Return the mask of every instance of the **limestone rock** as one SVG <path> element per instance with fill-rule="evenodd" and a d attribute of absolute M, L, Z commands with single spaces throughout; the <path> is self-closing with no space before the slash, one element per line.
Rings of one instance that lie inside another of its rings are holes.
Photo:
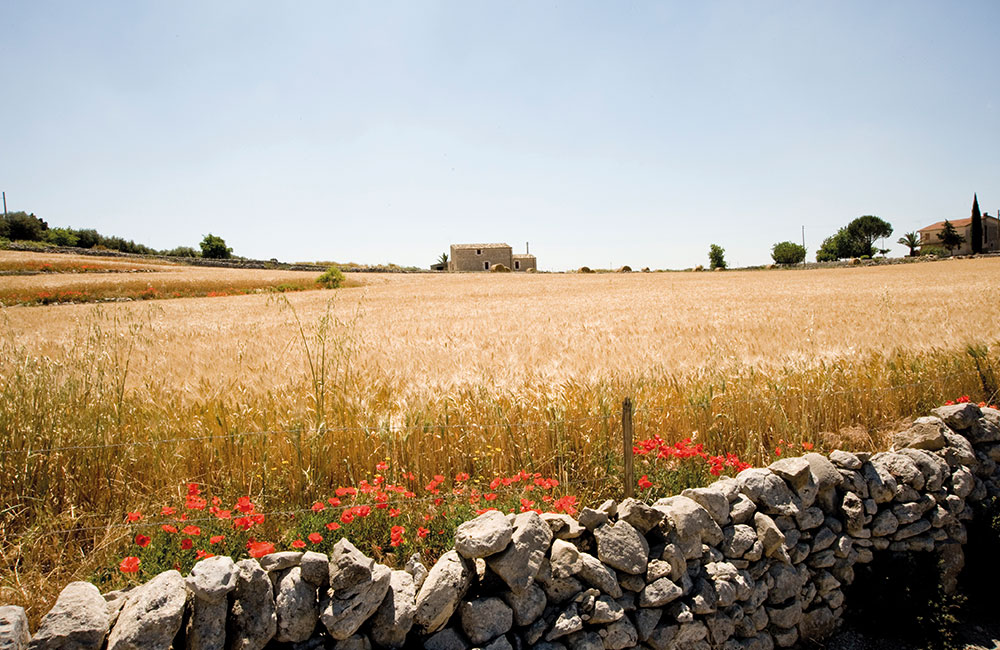
<path fill-rule="evenodd" d="M 717 489 L 715 485 L 698 488 L 689 488 L 682 491 L 681 495 L 689 498 L 695 501 L 705 509 L 719 526 L 726 526 L 730 521 L 730 502 L 725 493 L 721 489 Z"/>
<path fill-rule="evenodd" d="M 864 478 L 871 497 L 878 503 L 886 503 L 892 501 L 895 495 L 897 488 L 897 481 L 890 471 L 882 465 L 871 462 L 865 462 L 862 468 L 862 474 Z"/>
<path fill-rule="evenodd" d="M 283 551 L 269 554 L 259 558 L 258 562 L 263 569 L 269 573 L 285 570 L 300 564 L 303 553 L 295 551 Z"/>
<path fill-rule="evenodd" d="M 641 533 L 645 534 L 662 521 L 663 514 L 642 502 L 630 497 L 622 501 L 618 506 L 618 519 L 629 523 Z"/>
<path fill-rule="evenodd" d="M 233 599 L 227 629 L 227 646 L 229 650 L 261 650 L 272 638 L 278 629 L 272 583 L 266 573 L 254 559 L 245 559 L 236 563 L 236 585 L 233 591 Z"/>
<path fill-rule="evenodd" d="M 331 589 L 336 590 L 349 589 L 362 582 L 367 582 L 371 580 L 375 563 L 373 559 L 367 557 L 346 538 L 341 538 L 335 545 L 329 559 L 329 585 Z"/>
<path fill-rule="evenodd" d="M 328 585 L 329 579 L 329 559 L 325 554 L 312 551 L 308 551 L 303 553 L 300 564 L 301 578 L 317 587 L 324 587 Z"/>
<path fill-rule="evenodd" d="M 342 641 L 355 634 L 364 622 L 374 614 L 383 600 L 389 588 L 392 570 L 383 565 L 375 563 L 370 581 L 358 583 L 351 587 L 339 589 L 331 589 L 329 595 L 325 595 L 320 604 L 320 618 L 332 638 Z"/>
<path fill-rule="evenodd" d="M 489 568 L 495 573 L 513 590 L 522 590 L 532 582 L 540 567 L 552 540 L 552 532 L 549 526 L 533 511 L 518 514 L 514 521 L 514 532 L 510 543 L 503 552 L 487 557 Z"/>
<path fill-rule="evenodd" d="M 749 497 L 759 508 L 763 508 L 768 514 L 787 515 L 794 515 L 798 509 L 794 503 L 793 496 L 788 484 L 770 470 L 757 468 L 753 468 L 741 471 L 736 478 L 740 485 L 741 491 Z"/>
<path fill-rule="evenodd" d="M 785 540 L 785 536 L 772 518 L 763 513 L 759 512 L 754 515 L 754 521 L 756 529 L 756 535 L 762 544 L 765 554 L 770 556 L 783 546 Z"/>
<path fill-rule="evenodd" d="M 730 505 L 730 516 L 733 524 L 746 524 L 752 521 L 753 515 L 756 511 L 756 505 L 745 495 L 741 493 L 736 498 Z"/>
<path fill-rule="evenodd" d="M 412 626 L 416 608 L 416 589 L 413 576 L 405 571 L 392 571 L 389 582 L 390 587 L 371 620 L 370 631 L 373 640 L 377 645 L 387 648 L 400 648 L 404 646 L 407 635 Z"/>
<path fill-rule="evenodd" d="M 514 622 L 519 626 L 525 627 L 533 623 L 542 615 L 547 603 L 545 592 L 535 583 L 520 592 L 504 592 L 503 597 L 513 612 Z"/>
<path fill-rule="evenodd" d="M 580 557 L 580 551 L 572 544 L 563 540 L 557 539 L 552 544 L 550 555 L 550 563 L 552 576 L 556 578 L 566 578 L 579 572 L 582 568 L 582 561 Z"/>
<path fill-rule="evenodd" d="M 853 453 L 841 450 L 834 450 L 829 455 L 829 460 L 835 465 L 842 468 L 850 470 L 860 470 L 862 466 L 861 460 Z"/>
<path fill-rule="evenodd" d="M 544 513 L 540 516 L 550 527 L 555 537 L 561 539 L 575 539 L 580 537 L 587 529 L 579 522 L 569 515 L 562 513 Z"/>
<path fill-rule="evenodd" d="M 579 523 L 589 530 L 593 530 L 609 521 L 609 517 L 607 513 L 586 507 L 579 512 Z"/>
<path fill-rule="evenodd" d="M 616 574 L 599 560 L 588 553 L 580 553 L 581 567 L 577 574 L 580 578 L 613 598 L 618 598 L 622 596 L 622 592 Z"/>
<path fill-rule="evenodd" d="M 965 403 L 963 404 L 945 405 L 932 410 L 932 413 L 943 421 L 947 426 L 956 431 L 961 432 L 971 428 L 982 415 L 981 409 L 977 406 L 971 403 Z"/>
<path fill-rule="evenodd" d="M 686 558 L 692 559 L 700 555 L 702 542 L 714 546 L 720 544 L 724 538 L 722 530 L 706 509 L 691 498 L 679 495 L 658 500 L 653 506 L 663 512 L 676 533 L 680 548 Z"/>
<path fill-rule="evenodd" d="M 606 524 L 596 529 L 594 533 L 597 543 L 598 557 L 604 564 L 629 574 L 640 574 L 645 572 L 648 560 L 649 548 L 647 541 L 632 525 L 624 521 L 619 521 L 613 524 Z M 698 506 L 706 516 L 706 512 Z"/>
<path fill-rule="evenodd" d="M 224 650 L 226 646 L 226 620 L 228 609 L 228 604 L 225 599 L 215 601 L 194 597 L 191 602 L 191 610 L 187 622 L 185 632 L 185 641 L 187 650 Z"/>
<path fill-rule="evenodd" d="M 627 617 L 626 616 L 598 631 L 604 642 L 604 648 L 607 650 L 622 650 L 636 647 L 638 642 L 638 632 Z"/>
<path fill-rule="evenodd" d="M 936 451 L 945 447 L 947 443 L 944 434 L 948 432 L 948 428 L 940 418 L 930 416 L 918 418 L 906 431 L 896 433 L 893 437 L 893 448 L 898 450 L 905 448 L 923 449 L 931 451 Z"/>
<path fill-rule="evenodd" d="M 419 591 L 428 574 L 428 569 L 424 566 L 419 553 L 414 553 L 408 560 L 404 568 L 413 578 L 415 588 Z"/>
<path fill-rule="evenodd" d="M 737 524 L 733 526 L 728 526 L 723 529 L 724 539 L 721 549 L 727 558 L 742 558 L 745 553 L 752 547 L 757 538 L 754 528 L 744 524 Z"/>
<path fill-rule="evenodd" d="M 460 616 L 462 628 L 469 640 L 475 645 L 481 645 L 510 630 L 513 623 L 513 610 L 505 604 L 503 600 L 497 597 L 488 597 L 465 602 L 461 605 Z"/>
<path fill-rule="evenodd" d="M 72 582 L 62 590 L 52 609 L 43 617 L 40 626 L 31 642 L 32 649 L 78 648 L 82 650 L 87 648 L 100 649 L 108 632 L 109 618 L 105 600 L 96 587 L 88 582 Z"/>
<path fill-rule="evenodd" d="M 426 639 L 423 646 L 425 650 L 469 650 L 469 646 L 457 631 L 453 628 L 449 627 L 441 630 Z"/>
<path fill-rule="evenodd" d="M 300 565 L 282 571 L 279 577 L 275 602 L 277 621 L 277 631 L 275 639 L 280 642 L 298 643 L 309 639 L 316 625 L 319 613 L 316 586 L 302 578 Z"/>
<path fill-rule="evenodd" d="M 442 629 L 455 610 L 471 584 L 474 571 L 474 564 L 454 551 L 448 551 L 433 566 L 416 596 L 416 611 L 414 617 L 414 624 L 420 627 L 424 633 L 432 633 Z"/>
<path fill-rule="evenodd" d="M 27 650 L 30 639 L 30 635 L 27 617 L 24 608 L 17 606 L 1 606 L 0 611 L 0 650 Z"/>
<path fill-rule="evenodd" d="M 663 577 L 648 585 L 640 592 L 639 601 L 640 607 L 661 607 L 680 597 L 683 593 L 682 589 L 679 587 L 667 577 Z"/>
<path fill-rule="evenodd" d="M 186 580 L 187 587 L 196 598 L 216 603 L 225 601 L 228 594 L 235 588 L 237 576 L 235 562 L 228 556 L 215 556 L 208 558 L 202 559 L 193 566 Z"/>
<path fill-rule="evenodd" d="M 180 630 L 188 596 L 184 580 L 178 571 L 172 570 L 158 575 L 148 582 L 131 591 L 115 625 L 108 638 L 108 650 L 168 650 Z M 102 607 L 102 613 L 106 614 L 106 609 Z"/>
<path fill-rule="evenodd" d="M 486 557 L 503 551 L 511 541 L 514 532 L 514 528 L 503 513 L 496 510 L 490 510 L 469 521 L 458 526 L 455 535 L 455 550 L 468 559 Z"/>
<path fill-rule="evenodd" d="M 545 639 L 551 641 L 578 631 L 583 628 L 583 622 L 578 611 L 577 605 L 574 603 L 568 606 L 564 611 L 560 613 L 553 625 L 551 630 L 546 634 Z"/>

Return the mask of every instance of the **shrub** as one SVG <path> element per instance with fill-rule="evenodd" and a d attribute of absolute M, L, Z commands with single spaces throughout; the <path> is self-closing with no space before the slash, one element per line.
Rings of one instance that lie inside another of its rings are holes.
<path fill-rule="evenodd" d="M 920 248 L 919 255 L 924 256 L 934 255 L 940 257 L 945 257 L 950 256 L 950 252 L 941 246 L 933 245 L 925 245 Z"/>
<path fill-rule="evenodd" d="M 200 245 L 202 252 L 202 257 L 212 259 L 229 259 L 232 255 L 232 248 L 228 248 L 224 239 L 210 233 L 204 237 Z"/>
<path fill-rule="evenodd" d="M 78 243 L 78 238 L 76 234 L 72 229 L 66 228 L 50 228 L 45 235 L 45 240 L 57 246 L 75 247 Z"/>
<path fill-rule="evenodd" d="M 345 280 L 344 275 L 336 265 L 332 265 L 317 279 L 317 283 L 325 288 L 334 289 L 341 287 Z"/>
<path fill-rule="evenodd" d="M 803 262 L 806 256 L 806 249 L 802 245 L 789 241 L 783 241 L 773 245 L 771 255 L 774 261 L 779 264 L 797 264 Z"/>
<path fill-rule="evenodd" d="M 13 240 L 40 241 L 44 239 L 48 226 L 46 222 L 32 214 L 20 211 L 9 213 L 0 219 L 0 236 Z"/>
<path fill-rule="evenodd" d="M 180 246 L 163 252 L 168 256 L 193 258 L 200 257 L 200 253 L 192 247 Z"/>

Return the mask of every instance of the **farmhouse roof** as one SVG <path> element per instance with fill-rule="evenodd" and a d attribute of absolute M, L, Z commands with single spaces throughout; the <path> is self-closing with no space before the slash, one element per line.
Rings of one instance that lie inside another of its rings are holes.
<path fill-rule="evenodd" d="M 501 248 L 512 248 L 507 243 L 480 243 L 478 244 L 453 244 L 451 248 L 460 249 L 478 249 Z"/>
<path fill-rule="evenodd" d="M 536 259 L 536 256 L 531 254 L 514 254 L 513 253 L 512 258 L 517 259 Z"/>
<path fill-rule="evenodd" d="M 948 219 L 955 228 L 959 228 L 971 225 L 972 218 L 956 219 Z M 929 231 L 943 229 L 945 221 L 943 220 L 921 229 L 917 232 Z M 996 218 L 989 215 L 982 215 L 982 219 L 991 219 L 996 220 Z"/>

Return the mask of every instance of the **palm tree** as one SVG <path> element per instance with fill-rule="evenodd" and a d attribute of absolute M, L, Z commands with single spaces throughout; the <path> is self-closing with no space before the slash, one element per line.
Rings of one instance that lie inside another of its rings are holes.
<path fill-rule="evenodd" d="M 449 256 L 447 252 L 443 253 L 442 253 L 438 259 L 437 263 L 440 264 L 447 266 L 449 260 Z"/>
<path fill-rule="evenodd" d="M 909 256 L 917 256 L 917 249 L 920 245 L 920 239 L 916 232 L 908 232 L 898 239 L 897 243 L 909 247 Z"/>

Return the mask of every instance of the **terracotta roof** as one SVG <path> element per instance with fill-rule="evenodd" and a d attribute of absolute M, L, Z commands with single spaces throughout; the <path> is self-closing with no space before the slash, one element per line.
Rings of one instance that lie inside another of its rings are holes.
<path fill-rule="evenodd" d="M 971 225 L 972 218 L 970 218 L 947 220 L 956 228 L 960 228 Z M 945 221 L 943 220 L 921 229 L 917 231 L 920 232 L 943 229 Z M 992 216 L 983 215 L 983 219 L 997 220 L 997 218 Z"/>
<path fill-rule="evenodd" d="M 452 244 L 450 248 L 459 249 L 481 249 L 504 248 L 512 248 L 507 243 L 482 243 L 480 244 Z"/>

